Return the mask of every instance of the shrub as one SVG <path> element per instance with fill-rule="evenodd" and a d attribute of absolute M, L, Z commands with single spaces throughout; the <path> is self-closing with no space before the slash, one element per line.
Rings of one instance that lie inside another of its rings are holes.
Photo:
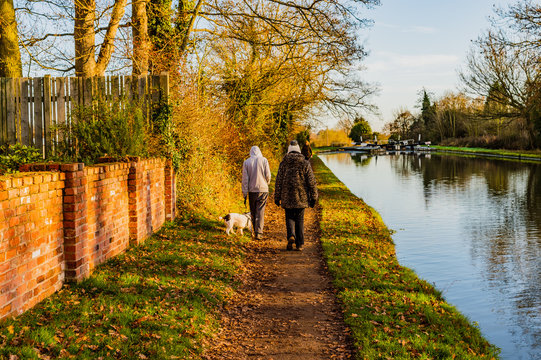
<path fill-rule="evenodd" d="M 42 155 L 38 149 L 33 147 L 17 144 L 13 144 L 9 145 L 4 145 L 0 147 L 0 174 L 9 173 L 18 171 L 20 165 L 28 163 L 33 163 L 43 161 Z"/>
<path fill-rule="evenodd" d="M 71 115 L 71 125 L 59 127 L 61 141 L 57 149 L 57 156 L 63 161 L 75 161 L 93 164 L 99 158 L 106 155 L 110 157 L 121 159 L 127 156 L 143 156 L 147 155 L 146 139 L 147 135 L 144 116 L 139 105 L 126 105 L 122 106 L 117 103 L 111 104 L 99 104 L 98 106 L 77 108 Z"/>

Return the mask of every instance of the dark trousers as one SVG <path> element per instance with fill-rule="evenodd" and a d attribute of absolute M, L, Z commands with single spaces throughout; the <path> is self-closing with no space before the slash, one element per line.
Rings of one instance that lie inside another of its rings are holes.
<path fill-rule="evenodd" d="M 249 192 L 248 194 L 249 206 L 252 219 L 253 229 L 255 234 L 262 234 L 264 225 L 264 214 L 267 201 L 268 197 L 268 192 Z"/>
<path fill-rule="evenodd" d="M 297 209 L 285 209 L 286 226 L 287 234 L 287 240 L 292 236 L 296 237 L 295 238 L 295 243 L 297 247 L 304 245 L 304 208 L 299 208 Z"/>

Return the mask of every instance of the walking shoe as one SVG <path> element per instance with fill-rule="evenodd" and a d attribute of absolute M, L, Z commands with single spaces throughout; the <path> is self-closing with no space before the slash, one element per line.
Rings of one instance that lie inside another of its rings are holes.
<path fill-rule="evenodd" d="M 298 245 L 297 247 L 296 245 L 296 251 L 302 251 L 302 245 Z"/>
<path fill-rule="evenodd" d="M 287 248 L 286 248 L 288 251 L 293 250 L 293 245 L 295 241 L 295 239 L 292 235 L 288 240 Z"/>
<path fill-rule="evenodd" d="M 260 233 L 256 233 L 255 238 L 255 239 L 260 240 L 262 240 L 262 234 Z"/>

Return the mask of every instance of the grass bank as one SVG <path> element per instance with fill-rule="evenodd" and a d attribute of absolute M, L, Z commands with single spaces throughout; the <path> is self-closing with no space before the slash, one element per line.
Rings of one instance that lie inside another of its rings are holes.
<path fill-rule="evenodd" d="M 455 153 L 467 155 L 482 156 L 497 157 L 501 158 L 514 159 L 537 161 L 541 161 L 541 151 L 537 150 L 533 150 L 529 151 L 527 150 L 519 151 L 500 149 L 473 148 L 465 147 L 460 147 L 442 146 L 434 145 L 430 147 L 439 152 Z"/>
<path fill-rule="evenodd" d="M 240 237 L 234 236 L 226 237 L 216 222 L 201 218 L 190 218 L 169 223 L 142 245 L 130 249 L 125 253 L 99 266 L 89 278 L 80 283 L 65 285 L 62 290 L 19 317 L 0 323 L 0 359 L 100 359 L 198 359 L 207 338 L 218 329 L 217 309 L 231 296 L 236 285 L 236 275 L 242 271 L 243 257 L 243 242 L 249 240 L 249 236 Z"/>
<path fill-rule="evenodd" d="M 498 351 L 483 338 L 478 328 L 473 325 L 452 306 L 445 302 L 440 293 L 430 284 L 418 278 L 413 271 L 398 264 L 390 232 L 375 211 L 351 193 L 317 157 L 314 165 L 320 193 L 322 244 L 325 257 L 340 299 L 343 304 L 345 321 L 352 331 L 358 359 L 491 359 L 497 357 Z"/>

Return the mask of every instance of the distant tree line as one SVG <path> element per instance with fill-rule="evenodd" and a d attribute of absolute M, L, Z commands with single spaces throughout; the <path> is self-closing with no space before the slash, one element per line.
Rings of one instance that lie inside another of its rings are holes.
<path fill-rule="evenodd" d="M 392 121 L 385 125 L 385 130 L 394 138 L 417 138 L 420 134 L 422 139 L 442 144 L 519 149 L 532 149 L 541 147 L 541 2 L 532 0 L 522 0 L 505 8 L 498 8 L 492 19 L 491 27 L 474 42 L 464 68 L 458 73 L 463 87 L 460 92 L 450 92 L 437 99 L 425 90 L 422 90 L 419 97 L 420 113 L 415 114 L 406 109 L 397 110 Z"/>

